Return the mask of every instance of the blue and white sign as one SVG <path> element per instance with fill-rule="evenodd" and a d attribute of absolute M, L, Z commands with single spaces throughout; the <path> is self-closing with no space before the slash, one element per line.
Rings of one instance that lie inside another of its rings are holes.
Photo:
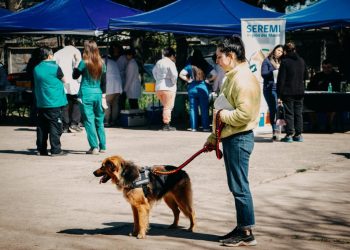
<path fill-rule="evenodd" d="M 262 84 L 263 80 L 261 74 L 261 66 L 263 61 L 276 45 L 280 44 L 285 45 L 285 27 L 286 21 L 283 19 L 273 18 L 275 19 L 241 19 L 242 39 L 245 45 L 246 57 L 249 63 L 251 71 Z M 259 133 L 271 132 L 271 127 L 269 123 L 267 126 L 266 122 L 269 115 L 268 107 L 262 93 L 261 105 L 260 110 L 260 118 L 259 127 L 253 131 Z"/>
<path fill-rule="evenodd" d="M 285 19 L 279 19 L 275 18 L 273 19 L 241 19 L 242 39 L 245 45 L 246 52 L 246 56 L 250 65 L 252 71 L 260 82 L 262 82 L 261 73 L 261 66 L 262 62 L 266 56 L 270 53 L 277 44 L 285 44 Z"/>

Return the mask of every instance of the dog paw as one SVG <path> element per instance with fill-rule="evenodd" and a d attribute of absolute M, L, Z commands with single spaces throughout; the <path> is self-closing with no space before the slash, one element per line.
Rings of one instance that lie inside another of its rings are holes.
<path fill-rule="evenodd" d="M 195 232 L 195 227 L 191 227 L 186 230 L 189 232 Z"/>
<path fill-rule="evenodd" d="M 146 237 L 146 235 L 140 234 L 138 234 L 137 237 L 137 239 L 145 239 Z"/>
<path fill-rule="evenodd" d="M 167 228 L 170 229 L 174 229 L 178 228 L 178 225 L 176 224 L 172 224 Z"/>
<path fill-rule="evenodd" d="M 131 232 L 130 231 L 129 236 L 137 236 L 138 234 L 138 232 Z"/>

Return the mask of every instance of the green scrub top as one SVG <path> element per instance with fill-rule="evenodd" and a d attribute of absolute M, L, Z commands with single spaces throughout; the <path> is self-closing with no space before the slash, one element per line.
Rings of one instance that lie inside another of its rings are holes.
<path fill-rule="evenodd" d="M 61 68 L 57 65 L 55 61 L 43 61 L 34 68 L 35 95 L 37 102 L 37 108 L 56 108 L 61 107 L 67 105 L 67 100 L 66 95 L 64 89 L 64 85 L 62 81 L 63 75 Z"/>
<path fill-rule="evenodd" d="M 79 97 L 83 97 L 86 94 L 90 94 L 94 93 L 98 94 L 102 94 L 101 85 L 100 87 L 101 81 L 101 79 L 93 79 L 88 71 L 88 69 L 84 61 L 85 60 L 81 60 L 78 66 L 78 69 L 81 73 L 82 71 L 82 76 L 80 89 L 78 95 Z M 106 68 L 104 64 L 103 63 L 102 73 L 104 73 L 106 72 Z"/>

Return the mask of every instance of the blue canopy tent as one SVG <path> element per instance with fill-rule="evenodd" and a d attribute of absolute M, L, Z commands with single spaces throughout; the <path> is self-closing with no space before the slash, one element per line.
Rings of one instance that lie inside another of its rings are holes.
<path fill-rule="evenodd" d="M 108 29 L 108 22 L 111 17 L 123 17 L 143 13 L 141 11 L 118 4 L 108 0 L 47 0 L 30 8 L 0 18 L 0 33 L 19 33 L 42 34 L 66 34 L 89 35 L 99 35 Z"/>
<path fill-rule="evenodd" d="M 282 18 L 286 18 L 286 29 L 289 31 L 301 29 L 324 28 L 329 28 L 350 27 L 350 0 L 320 0 L 318 3 L 296 12 L 282 16 Z"/>
<path fill-rule="evenodd" d="M 2 8 L 0 8 L 0 17 L 11 14 L 12 12 L 6 9 Z"/>
<path fill-rule="evenodd" d="M 241 18 L 274 18 L 282 15 L 276 12 L 266 11 L 237 0 L 208 0 L 204 1 L 192 0 L 178 0 L 178 1 L 158 9 L 145 13 L 136 15 L 131 17 L 119 18 L 114 18 L 110 19 L 109 26 L 110 30 L 121 29 L 135 29 L 153 31 L 186 34 L 209 35 L 230 35 L 241 32 Z"/>

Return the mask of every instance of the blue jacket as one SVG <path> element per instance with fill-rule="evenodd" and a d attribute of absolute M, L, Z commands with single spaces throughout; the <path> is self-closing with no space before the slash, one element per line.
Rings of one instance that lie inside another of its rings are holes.
<path fill-rule="evenodd" d="M 276 90 L 276 85 L 274 82 L 273 71 L 277 69 L 272 65 L 272 64 L 269 59 L 270 58 L 265 58 L 262 64 L 261 69 L 261 73 L 263 80 L 263 86 L 264 90 Z"/>

